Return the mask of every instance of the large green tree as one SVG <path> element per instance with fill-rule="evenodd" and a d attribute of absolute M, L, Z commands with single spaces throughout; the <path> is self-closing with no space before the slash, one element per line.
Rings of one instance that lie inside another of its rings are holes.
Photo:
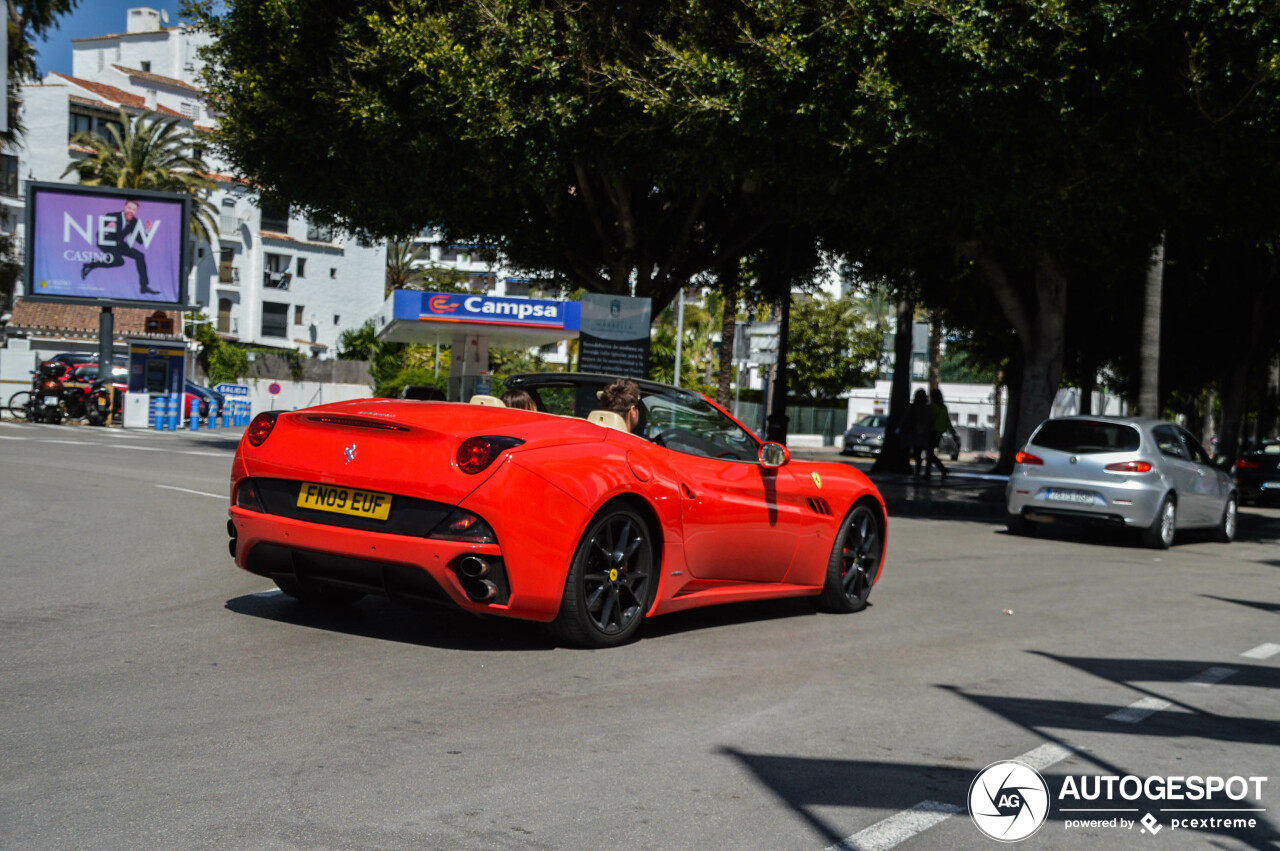
<path fill-rule="evenodd" d="M 234 166 L 261 187 L 351 231 L 376 236 L 436 227 L 452 239 L 492 244 L 514 265 L 535 273 L 552 271 L 583 290 L 651 296 L 657 314 L 691 278 L 749 250 L 777 212 L 743 157 L 724 157 L 723 137 L 689 143 L 630 94 L 625 81 L 661 49 L 662 39 L 687 25 L 684 3 L 593 4 L 554 0 L 476 0 L 444 5 L 426 0 L 354 0 L 340 5 L 323 0 L 244 0 L 225 6 L 203 3 L 199 20 L 217 38 L 207 57 L 206 84 L 212 104 L 221 114 L 218 142 Z"/>

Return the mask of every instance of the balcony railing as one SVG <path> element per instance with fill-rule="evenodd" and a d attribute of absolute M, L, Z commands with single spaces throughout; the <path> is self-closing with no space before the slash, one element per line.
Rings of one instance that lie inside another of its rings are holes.
<path fill-rule="evenodd" d="M 219 232 L 223 235 L 231 235 L 235 233 L 239 225 L 237 217 L 233 214 L 222 214 L 219 219 Z"/>
<path fill-rule="evenodd" d="M 239 284 L 239 269 L 234 266 L 233 263 L 228 261 L 219 263 L 219 282 L 226 284 Z"/>
<path fill-rule="evenodd" d="M 288 272 L 273 272 L 269 271 L 264 273 L 264 287 L 268 288 L 288 290 L 292 279 L 292 274 Z"/>

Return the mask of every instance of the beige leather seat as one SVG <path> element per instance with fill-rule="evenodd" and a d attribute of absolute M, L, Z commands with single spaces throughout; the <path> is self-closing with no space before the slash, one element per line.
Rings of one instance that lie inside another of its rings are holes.
<path fill-rule="evenodd" d="M 478 394 L 472 396 L 469 401 L 472 404 L 497 407 L 506 407 L 502 400 L 491 395 Z"/>
<path fill-rule="evenodd" d="M 588 421 L 607 427 L 612 428 L 628 433 L 630 432 L 625 419 L 620 415 L 612 411 L 604 409 L 598 409 L 590 412 L 587 417 Z"/>

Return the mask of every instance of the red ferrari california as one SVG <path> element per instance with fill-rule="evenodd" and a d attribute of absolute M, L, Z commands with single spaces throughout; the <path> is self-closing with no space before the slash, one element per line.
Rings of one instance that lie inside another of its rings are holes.
<path fill-rule="evenodd" d="M 507 408 L 491 397 L 475 397 L 471 403 L 369 399 L 257 415 L 241 440 L 231 474 L 230 551 L 241 569 L 272 579 L 283 592 L 303 601 L 339 605 L 372 593 L 408 603 L 439 602 L 475 613 L 547 622 L 564 642 L 588 646 L 614 646 L 633 638 L 643 618 L 702 605 L 810 595 L 828 612 L 860 611 L 882 570 L 888 519 L 879 492 L 862 473 L 845 464 L 793 461 L 783 445 L 763 442 L 702 394 L 642 380 L 638 423 L 601 409 L 597 394 L 613 376 L 557 373 L 513 376 L 505 383 L 532 396 L 537 411 Z"/>

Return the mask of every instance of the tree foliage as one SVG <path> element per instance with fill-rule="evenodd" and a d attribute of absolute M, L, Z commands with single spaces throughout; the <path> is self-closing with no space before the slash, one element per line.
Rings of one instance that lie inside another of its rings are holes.
<path fill-rule="evenodd" d="M 798 297 L 793 300 L 790 331 L 789 364 L 799 394 L 816 401 L 833 401 L 850 388 L 868 386 L 874 377 L 882 339 L 860 305 L 848 297 L 836 299 L 823 294 L 810 297 Z"/>

